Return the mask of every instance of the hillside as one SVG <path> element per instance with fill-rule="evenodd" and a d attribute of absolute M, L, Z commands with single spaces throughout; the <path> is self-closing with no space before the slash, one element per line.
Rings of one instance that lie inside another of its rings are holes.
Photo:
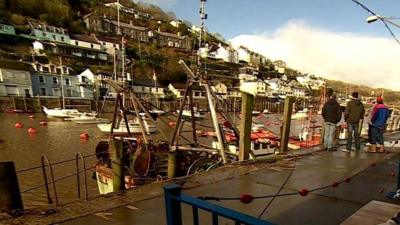
<path fill-rule="evenodd" d="M 354 91 L 360 92 L 361 96 L 368 97 L 376 97 L 381 94 L 383 93 L 384 99 L 385 99 L 385 103 L 390 104 L 399 104 L 400 102 L 400 92 L 387 89 L 379 88 L 372 88 L 367 86 L 361 85 L 352 84 L 343 82 L 342 81 L 328 80 L 327 83 L 328 87 L 330 87 L 340 95 L 343 95 L 350 94 Z"/>

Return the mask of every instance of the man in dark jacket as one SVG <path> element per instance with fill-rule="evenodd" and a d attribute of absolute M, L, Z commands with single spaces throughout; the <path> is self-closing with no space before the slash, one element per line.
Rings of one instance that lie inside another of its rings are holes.
<path fill-rule="evenodd" d="M 337 101 L 336 100 L 336 95 L 333 93 L 329 98 L 329 99 L 324 105 L 322 109 L 322 115 L 324 119 L 325 123 L 324 128 L 324 146 L 327 151 L 334 149 L 334 137 L 337 123 L 341 120 L 342 114 L 341 108 Z"/>
<path fill-rule="evenodd" d="M 352 95 L 352 99 L 349 103 L 348 101 L 345 111 L 345 120 L 347 124 L 348 134 L 347 145 L 346 149 L 342 150 L 347 152 L 351 151 L 353 134 L 354 136 L 355 142 L 355 146 L 356 150 L 360 150 L 359 126 L 360 120 L 364 117 L 365 111 L 363 104 L 360 100 L 359 97 L 358 92 L 353 92 Z"/>
<path fill-rule="evenodd" d="M 371 118 L 371 148 L 370 152 L 376 152 L 377 148 L 376 144 L 379 143 L 380 147 L 379 152 L 384 152 L 384 144 L 383 133 L 385 129 L 386 125 L 386 122 L 389 116 L 389 111 L 387 107 L 383 104 L 383 100 L 382 96 L 377 98 L 377 103 L 373 109 L 372 111 Z"/>

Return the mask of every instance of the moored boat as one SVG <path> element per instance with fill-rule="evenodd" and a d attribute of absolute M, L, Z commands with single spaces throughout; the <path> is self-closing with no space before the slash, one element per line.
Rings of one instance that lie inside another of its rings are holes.
<path fill-rule="evenodd" d="M 128 134 L 128 128 L 129 128 L 130 133 L 137 134 L 141 134 L 142 132 L 138 119 L 134 119 L 136 120 L 132 120 L 128 121 L 128 127 L 126 125 L 123 120 L 121 120 L 118 127 L 114 128 L 113 129 L 113 133 L 116 134 Z M 147 120 L 143 120 L 144 128 L 146 133 L 148 134 L 157 132 L 157 127 L 154 125 L 148 123 Z M 101 132 L 106 133 L 111 133 L 111 131 L 112 123 L 108 123 L 104 124 L 99 124 L 97 125 Z"/>
<path fill-rule="evenodd" d="M 48 109 L 47 107 L 43 106 L 42 107 L 42 108 L 45 114 L 50 117 L 64 118 L 68 118 L 77 117 L 81 115 L 83 114 L 76 109 L 64 109 L 60 108 Z"/>

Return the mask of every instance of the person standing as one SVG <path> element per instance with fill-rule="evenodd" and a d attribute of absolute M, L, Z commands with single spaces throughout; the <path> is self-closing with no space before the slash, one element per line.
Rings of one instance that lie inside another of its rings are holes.
<path fill-rule="evenodd" d="M 336 128 L 337 123 L 341 120 L 342 114 L 341 108 L 337 101 L 336 100 L 336 96 L 333 92 L 331 96 L 329 96 L 329 100 L 325 103 L 322 109 L 322 118 L 323 116 L 325 122 L 324 125 L 324 148 L 328 151 L 335 149 L 334 143 L 334 139 Z"/>
<path fill-rule="evenodd" d="M 389 109 L 383 104 L 383 100 L 382 96 L 377 98 L 377 103 L 373 109 L 372 111 L 371 118 L 371 148 L 369 152 L 376 153 L 377 151 L 377 142 L 380 146 L 379 150 L 378 152 L 382 153 L 385 152 L 384 147 L 384 142 L 383 133 L 385 129 L 387 120 L 389 117 Z"/>
<path fill-rule="evenodd" d="M 345 120 L 347 124 L 348 134 L 347 144 L 346 149 L 343 149 L 343 151 L 347 152 L 351 151 L 353 136 L 354 136 L 356 150 L 360 150 L 361 146 L 360 147 L 359 126 L 360 120 L 364 117 L 365 111 L 364 107 L 362 102 L 360 101 L 358 92 L 353 92 L 352 95 L 352 99 L 351 101 L 347 103 L 345 110 Z"/>

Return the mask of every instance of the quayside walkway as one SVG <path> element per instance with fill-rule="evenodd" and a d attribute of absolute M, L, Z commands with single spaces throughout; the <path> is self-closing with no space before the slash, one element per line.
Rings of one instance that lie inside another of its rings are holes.
<path fill-rule="evenodd" d="M 397 186 L 397 171 L 400 158 L 400 148 L 390 148 L 390 153 L 386 154 L 368 153 L 364 151 L 347 153 L 342 152 L 340 147 L 338 151 L 332 152 L 309 150 L 295 151 L 300 157 L 291 157 L 271 163 L 263 163 L 231 165 L 185 179 L 176 181 L 183 184 L 184 193 L 194 196 L 231 197 L 239 197 L 241 193 L 247 192 L 254 196 L 275 195 L 281 187 L 280 194 L 293 193 L 293 195 L 276 197 L 272 203 L 261 217 L 266 220 L 277 224 L 339 224 L 363 206 L 372 200 L 378 200 L 397 204 L 396 202 L 385 197 L 386 192 L 395 190 Z M 5 224 L 58 224 L 69 225 L 92 224 L 100 225 L 111 224 L 115 225 L 130 224 L 145 225 L 166 224 L 163 194 L 162 186 L 167 183 L 155 183 L 122 193 L 109 196 L 94 198 L 87 202 L 81 202 L 57 208 L 57 212 L 48 215 L 44 215 L 32 213 L 19 218 L 4 220 Z M 249 204 L 244 204 L 237 200 L 217 201 L 212 202 L 256 217 L 260 215 L 263 210 L 271 199 L 256 199 Z M 183 206 L 183 217 L 187 224 L 191 224 L 191 208 Z M 201 224 L 210 224 L 211 216 L 206 213 L 200 215 Z M 311 191 L 305 197 L 295 193 L 304 189 Z M 326 187 L 320 190 L 311 190 Z"/>

